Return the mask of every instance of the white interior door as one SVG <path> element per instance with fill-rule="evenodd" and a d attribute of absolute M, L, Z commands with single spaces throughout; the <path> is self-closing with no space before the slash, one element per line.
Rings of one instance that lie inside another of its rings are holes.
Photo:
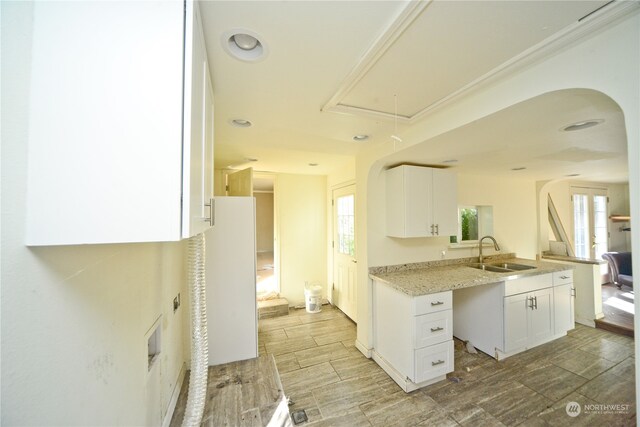
<path fill-rule="evenodd" d="M 253 197 L 253 168 L 248 168 L 243 170 L 232 173 L 228 175 L 227 179 L 228 191 L 227 189 L 228 196 L 246 196 Z"/>
<path fill-rule="evenodd" d="M 357 322 L 356 299 L 356 271 L 355 222 L 355 185 L 351 185 L 334 190 L 332 195 L 333 207 L 333 272 L 332 303 L 353 320 Z"/>

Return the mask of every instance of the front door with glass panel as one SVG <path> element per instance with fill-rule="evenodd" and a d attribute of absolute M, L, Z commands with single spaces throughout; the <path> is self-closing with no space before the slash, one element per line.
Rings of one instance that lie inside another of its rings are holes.
<path fill-rule="evenodd" d="M 348 317 L 357 322 L 356 301 L 356 258 L 355 235 L 355 185 L 348 186 L 333 190 L 333 272 L 332 303 L 345 313 Z"/>
<path fill-rule="evenodd" d="M 586 258 L 601 259 L 603 253 L 607 252 L 608 248 L 607 191 L 603 189 L 572 187 L 572 195 L 574 219 L 574 247 L 576 257 Z"/>

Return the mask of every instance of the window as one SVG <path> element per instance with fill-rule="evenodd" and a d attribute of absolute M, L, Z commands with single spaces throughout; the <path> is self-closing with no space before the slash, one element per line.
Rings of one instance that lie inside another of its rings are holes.
<path fill-rule="evenodd" d="M 354 194 L 343 196 L 336 198 L 337 212 L 337 218 L 338 228 L 337 232 L 338 238 L 338 249 L 339 253 L 352 256 L 356 255 L 355 254 L 354 203 Z"/>
<path fill-rule="evenodd" d="M 460 215 L 460 227 L 461 241 L 478 240 L 478 211 L 477 207 L 463 207 L 459 209 Z"/>
<path fill-rule="evenodd" d="M 461 244 L 470 243 L 476 243 L 483 236 L 493 234 L 493 217 L 492 206 L 460 206 L 458 210 L 458 235 L 453 237 L 456 241 L 451 243 L 457 243 Z"/>

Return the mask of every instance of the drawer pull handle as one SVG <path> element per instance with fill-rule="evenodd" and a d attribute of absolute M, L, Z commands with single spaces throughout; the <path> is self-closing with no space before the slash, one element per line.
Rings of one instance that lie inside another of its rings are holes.
<path fill-rule="evenodd" d="M 566 279 L 570 278 L 570 276 L 560 276 L 561 279 Z"/>
<path fill-rule="evenodd" d="M 437 327 L 435 328 L 431 328 L 431 332 L 436 332 L 441 331 L 444 329 L 441 327 Z"/>
<path fill-rule="evenodd" d="M 442 305 L 445 303 L 441 301 L 437 301 L 435 302 L 431 302 L 431 306 L 435 306 Z"/>
<path fill-rule="evenodd" d="M 439 361 L 431 362 L 432 366 L 435 366 L 440 365 L 445 363 L 445 361 L 443 360 L 437 360 Z"/>

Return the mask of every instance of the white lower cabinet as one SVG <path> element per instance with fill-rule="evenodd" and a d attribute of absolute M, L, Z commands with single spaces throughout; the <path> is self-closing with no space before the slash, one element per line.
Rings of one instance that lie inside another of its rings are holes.
<path fill-rule="evenodd" d="M 453 294 L 453 335 L 462 340 L 469 341 L 478 349 L 498 359 L 502 359 L 565 335 L 568 329 L 573 329 L 573 296 L 571 271 L 543 274 L 457 290 Z"/>
<path fill-rule="evenodd" d="M 549 339 L 553 334 L 553 288 L 546 288 L 533 292 L 509 296 L 504 298 L 504 328 L 505 332 L 504 343 L 504 351 L 508 352 L 523 348 L 527 348 Z"/>
<path fill-rule="evenodd" d="M 403 293 L 379 281 L 374 281 L 374 342 L 373 359 L 407 392 L 411 391 L 446 378 L 446 374 L 454 370 L 454 361 L 452 295 L 451 291 L 413 297 Z"/>
<path fill-rule="evenodd" d="M 573 271 L 569 270 L 556 273 L 553 274 L 554 306 L 555 333 L 559 334 L 575 328 L 575 289 L 573 283 Z"/>

